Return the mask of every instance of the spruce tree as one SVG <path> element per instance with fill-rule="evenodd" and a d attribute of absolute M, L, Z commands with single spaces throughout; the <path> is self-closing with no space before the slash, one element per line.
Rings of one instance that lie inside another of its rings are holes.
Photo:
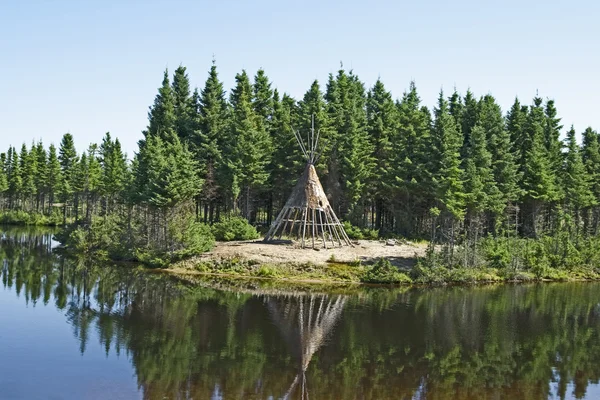
<path fill-rule="evenodd" d="M 31 151 L 28 151 L 26 146 L 24 143 L 21 148 L 20 159 L 20 169 L 22 176 L 22 193 L 24 201 L 26 200 L 30 200 L 36 195 L 36 188 L 35 177 L 37 173 L 37 160 L 33 145 Z"/>
<path fill-rule="evenodd" d="M 437 198 L 444 212 L 444 216 L 449 224 L 449 258 L 447 262 L 450 266 L 453 262 L 454 245 L 457 236 L 456 223 L 464 216 L 464 203 L 465 199 L 463 179 L 463 171 L 461 167 L 460 151 L 463 143 L 462 137 L 457 128 L 455 120 L 450 113 L 447 101 L 444 99 L 443 92 L 440 92 L 437 106 L 434 110 L 435 117 L 432 132 L 432 157 L 437 161 L 433 163 L 433 180 L 437 193 Z"/>
<path fill-rule="evenodd" d="M 216 206 L 216 202 L 219 197 L 224 197 L 223 188 L 229 186 L 228 160 L 224 160 L 223 154 L 229 156 L 232 152 L 234 143 L 228 133 L 229 114 L 223 84 L 219 80 L 216 66 L 214 60 L 208 77 L 198 99 L 198 125 L 193 135 L 192 148 L 201 168 L 205 171 L 201 196 L 208 205 L 212 222 L 213 218 L 213 211 Z"/>
<path fill-rule="evenodd" d="M 525 129 L 526 132 L 522 150 L 524 158 L 523 163 L 523 183 L 525 208 L 525 216 L 528 220 L 526 227 L 526 234 L 536 237 L 540 234 L 540 213 L 543 207 L 558 198 L 556 183 L 548 151 L 545 145 L 544 136 L 545 117 L 541 98 L 536 97 L 529 113 Z"/>
<path fill-rule="evenodd" d="M 514 205 L 520 197 L 520 190 L 519 186 L 520 176 L 516 159 L 515 151 L 511 142 L 510 134 L 505 125 L 500 106 L 496 102 L 493 96 L 487 95 L 482 98 L 479 107 L 479 123 L 485 132 L 488 142 L 488 148 L 492 158 L 492 167 L 495 185 L 497 186 L 499 196 L 495 198 L 496 203 L 490 205 L 495 218 L 499 217 L 506 211 L 506 207 L 510 205 Z"/>
<path fill-rule="evenodd" d="M 145 138 L 150 135 L 160 135 L 163 140 L 170 140 L 176 128 L 175 101 L 172 88 L 169 79 L 168 70 L 164 70 L 162 85 L 158 90 L 158 93 L 155 98 L 153 106 L 151 106 L 148 115 L 149 124 L 144 133 Z M 143 140 L 139 143 L 143 146 L 144 141 Z"/>
<path fill-rule="evenodd" d="M 47 175 L 46 188 L 47 186 L 49 207 L 51 207 L 54 202 L 58 197 L 59 193 L 63 180 L 62 174 L 61 167 L 57 154 L 56 147 L 52 144 L 50 144 L 48 152 Z"/>
<path fill-rule="evenodd" d="M 271 144 L 269 134 L 260 127 L 257 121 L 258 119 L 252 107 L 252 88 L 247 73 L 243 71 L 236 75 L 236 86 L 233 90 L 231 95 L 232 113 L 231 134 L 235 144 L 230 167 L 233 173 L 232 186 L 232 193 L 235 200 L 241 192 L 243 196 L 241 206 L 243 214 L 248 218 L 252 218 L 252 197 L 254 191 L 267 182 L 268 176 L 268 166 L 270 162 L 270 155 Z"/>
<path fill-rule="evenodd" d="M 257 118 L 257 125 L 258 129 L 267 132 L 271 132 L 270 122 L 273 115 L 273 91 L 271 88 L 271 84 L 263 69 L 259 69 L 254 78 L 252 101 L 253 110 Z"/>
<path fill-rule="evenodd" d="M 296 129 L 297 107 L 295 100 L 285 93 L 282 99 L 279 98 L 279 94 L 276 89 L 274 92 L 274 106 L 272 126 L 272 140 L 274 151 L 272 159 L 270 179 L 270 183 L 274 196 L 274 200 L 280 208 L 283 206 L 304 167 L 305 161 L 297 143 L 293 130 Z"/>
<path fill-rule="evenodd" d="M 174 72 L 172 88 L 174 127 L 176 133 L 183 142 L 187 142 L 189 141 L 193 131 L 193 122 L 195 115 L 194 106 L 190 91 L 190 84 L 188 76 L 186 72 L 186 67 L 180 65 Z"/>
<path fill-rule="evenodd" d="M 575 216 L 578 222 L 580 211 L 594 204 L 595 200 L 591 188 L 592 183 L 590 174 L 588 174 L 582 158 L 582 152 L 576 141 L 575 130 L 572 125 L 571 128 L 567 133 L 566 143 L 567 151 L 564 166 L 563 182 L 565 195 L 565 201 Z"/>
<path fill-rule="evenodd" d="M 506 117 L 506 125 L 508 133 L 510 136 L 510 142 L 512 143 L 515 155 L 515 160 L 519 168 L 521 175 L 524 173 L 525 161 L 527 150 L 527 143 L 529 142 L 527 136 L 526 127 L 528 115 L 528 109 L 526 106 L 522 106 L 517 97 L 514 102 Z"/>
<path fill-rule="evenodd" d="M 545 107 L 544 142 L 547 150 L 551 168 L 553 174 L 557 185 L 557 194 L 561 199 L 563 195 L 560 189 L 562 185 L 560 183 L 561 174 L 560 173 L 564 163 L 563 148 L 563 144 L 560 139 L 560 133 L 563 127 L 560 123 L 561 119 L 557 117 L 557 111 L 555 105 L 554 100 L 547 100 Z"/>
<path fill-rule="evenodd" d="M 331 125 L 335 135 L 333 141 L 334 145 L 330 161 L 329 187 L 337 187 L 341 188 L 339 200 L 332 196 L 333 205 L 339 207 L 342 217 L 351 212 L 349 216 L 353 223 L 363 224 L 363 209 L 364 205 L 362 201 L 367 193 L 367 183 L 372 176 L 374 165 L 372 145 L 368 138 L 366 108 L 366 96 L 364 86 L 354 74 L 340 70 L 333 84 L 328 84 L 327 95 Z M 331 171 L 331 167 L 339 169 L 339 176 Z M 333 194 L 337 193 L 333 189 Z"/>
<path fill-rule="evenodd" d="M 6 170 L 6 153 L 1 153 L 0 156 L 0 209 L 4 209 L 3 199 L 8 189 L 8 180 Z"/>
<path fill-rule="evenodd" d="M 395 188 L 400 196 L 391 196 L 397 200 L 394 206 L 397 210 L 397 218 L 400 224 L 399 229 L 403 234 L 408 235 L 414 234 L 414 221 L 433 205 L 435 193 L 432 183 L 431 168 L 433 160 L 431 156 L 431 122 L 428 110 L 420 106 L 420 102 L 415 83 L 411 82 L 408 91 L 404 93 L 402 99 L 396 106 L 398 110 L 399 121 L 398 130 L 392 139 L 394 159 L 394 179 L 389 181 L 391 193 L 396 193 Z"/>
<path fill-rule="evenodd" d="M 448 102 L 443 98 L 443 92 L 440 92 L 437 106 L 434 110 L 435 119 L 432 130 L 432 139 L 434 164 L 433 165 L 433 176 L 437 191 L 438 199 L 444 208 L 453 219 L 460 219 L 464 212 L 463 172 L 460 167 L 461 162 L 460 155 L 460 151 L 462 143 L 462 139 L 458 131 L 455 120 L 449 112 Z"/>
<path fill-rule="evenodd" d="M 368 94 L 366 107 L 367 111 L 367 129 L 373 151 L 372 155 L 375 161 L 374 174 L 377 178 L 368 183 L 370 195 L 375 204 L 375 211 L 372 216 L 375 227 L 380 229 L 382 221 L 382 215 L 384 211 L 384 203 L 388 203 L 387 199 L 390 188 L 395 186 L 395 172 L 393 168 L 393 142 L 398 126 L 398 110 L 395 105 L 390 92 L 386 91 L 385 87 L 379 78 Z"/>
<path fill-rule="evenodd" d="M 43 144 L 41 140 L 35 145 L 35 155 L 37 162 L 37 170 L 35 178 L 35 182 L 36 188 L 38 195 L 36 207 L 39 208 L 40 206 L 43 212 L 44 209 L 44 205 L 47 193 L 48 168 L 47 161 L 47 154 Z"/>
<path fill-rule="evenodd" d="M 21 195 L 22 189 L 22 175 L 20 169 L 19 157 L 15 148 L 11 146 L 8 151 L 7 156 L 7 166 L 6 168 L 8 184 L 9 206 L 11 208 L 19 206 L 19 200 Z"/>
<path fill-rule="evenodd" d="M 462 113 L 462 117 L 460 121 L 460 128 L 463 138 L 463 145 L 461 151 L 462 158 L 466 158 L 471 144 L 471 131 L 479 120 L 479 104 L 472 92 L 468 90 L 464 98 L 464 107 Z"/>

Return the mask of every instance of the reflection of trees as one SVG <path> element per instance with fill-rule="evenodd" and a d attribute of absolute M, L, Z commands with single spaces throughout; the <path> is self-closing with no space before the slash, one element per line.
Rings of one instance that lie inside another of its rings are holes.
<path fill-rule="evenodd" d="M 343 296 L 331 297 L 323 295 L 311 295 L 309 296 L 294 296 L 266 297 L 265 300 L 272 319 L 280 330 L 288 346 L 290 352 L 297 363 L 297 373 L 292 384 L 285 394 L 283 399 L 288 399 L 299 385 L 301 399 L 308 399 L 308 389 L 306 379 L 306 371 L 314 354 L 324 343 L 341 314 L 347 299 Z"/>
<path fill-rule="evenodd" d="M 217 392 L 224 398 L 264 398 L 282 396 L 292 387 L 293 395 L 302 394 L 302 381 L 309 383 L 311 399 L 412 399 L 547 398 L 552 391 L 560 398 L 568 397 L 571 384 L 574 397 L 583 398 L 590 383 L 600 379 L 600 284 L 554 284 L 392 291 L 367 291 L 358 296 L 261 296 L 183 286 L 180 281 L 135 269 L 106 267 L 63 258 L 50 251 L 50 235 L 42 232 L 12 230 L 0 235 L 0 278 L 3 286 L 17 292 L 29 305 L 46 304 L 63 311 L 83 353 L 90 347 L 90 341 L 98 340 L 107 353 L 125 354 L 135 369 L 138 383 L 146 399 L 179 398 L 209 398 Z"/>

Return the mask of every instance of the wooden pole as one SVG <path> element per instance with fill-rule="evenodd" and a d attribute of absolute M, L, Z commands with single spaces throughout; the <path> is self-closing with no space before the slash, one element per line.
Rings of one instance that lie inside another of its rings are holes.
<path fill-rule="evenodd" d="M 337 229 L 337 225 L 336 225 L 332 215 L 332 213 L 330 209 L 327 209 L 327 215 L 328 217 L 331 221 L 331 227 L 338 241 L 339 246 L 341 247 L 342 245 L 341 238 L 339 233 Z"/>
<path fill-rule="evenodd" d="M 293 229 L 297 218 L 298 211 L 299 210 L 295 208 L 294 210 L 295 210 L 293 219 L 292 224 L 290 228 L 290 237 L 293 233 Z"/>
<path fill-rule="evenodd" d="M 323 219 L 322 214 L 321 215 L 322 210 L 319 210 L 318 213 L 320 222 L 321 230 L 322 237 L 323 241 L 324 248 L 327 249 L 327 247 L 325 235 L 325 231 L 323 223 Z"/>
<path fill-rule="evenodd" d="M 290 214 L 292 209 L 288 208 L 286 210 L 285 219 L 285 223 L 279 235 L 279 237 L 278 239 L 280 240 L 287 227 L 289 220 L 289 214 Z M 276 234 L 276 231 L 275 230 L 274 235 Z"/>
<path fill-rule="evenodd" d="M 306 225 L 307 221 L 308 213 L 308 205 L 304 210 L 304 221 L 302 231 L 303 229 L 302 238 L 302 242 L 301 247 L 304 248 L 305 244 Z"/>
<path fill-rule="evenodd" d="M 312 247 L 314 250 L 315 246 L 315 238 L 316 234 L 315 229 L 316 231 L 315 218 L 315 209 L 312 209 L 311 223 L 312 227 Z"/>

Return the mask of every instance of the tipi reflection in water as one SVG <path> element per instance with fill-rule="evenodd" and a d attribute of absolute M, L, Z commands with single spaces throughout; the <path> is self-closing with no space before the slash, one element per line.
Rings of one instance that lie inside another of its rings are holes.
<path fill-rule="evenodd" d="M 306 371 L 314 354 L 325 342 L 332 331 L 342 312 L 347 299 L 345 296 L 310 295 L 290 295 L 282 297 L 266 297 L 265 301 L 272 319 L 281 332 L 283 337 L 287 344 L 293 358 L 297 363 L 297 373 L 287 392 L 283 395 L 282 399 L 287 400 L 295 393 L 299 393 L 299 399 L 308 399 L 308 388 L 306 380 Z"/>

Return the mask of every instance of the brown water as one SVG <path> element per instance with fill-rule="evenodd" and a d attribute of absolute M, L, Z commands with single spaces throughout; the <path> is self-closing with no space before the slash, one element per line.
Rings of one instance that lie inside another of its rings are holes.
<path fill-rule="evenodd" d="M 524 399 L 577 398 L 600 399 L 600 283 L 575 283 L 435 289 L 376 289 L 325 294 L 275 294 L 277 286 L 262 290 L 217 290 L 204 287 L 193 287 L 179 280 L 137 269 L 91 265 L 83 261 L 65 260 L 51 251 L 52 243 L 49 232 L 0 227 L 0 399 L 283 399 L 362 399 Z"/>

